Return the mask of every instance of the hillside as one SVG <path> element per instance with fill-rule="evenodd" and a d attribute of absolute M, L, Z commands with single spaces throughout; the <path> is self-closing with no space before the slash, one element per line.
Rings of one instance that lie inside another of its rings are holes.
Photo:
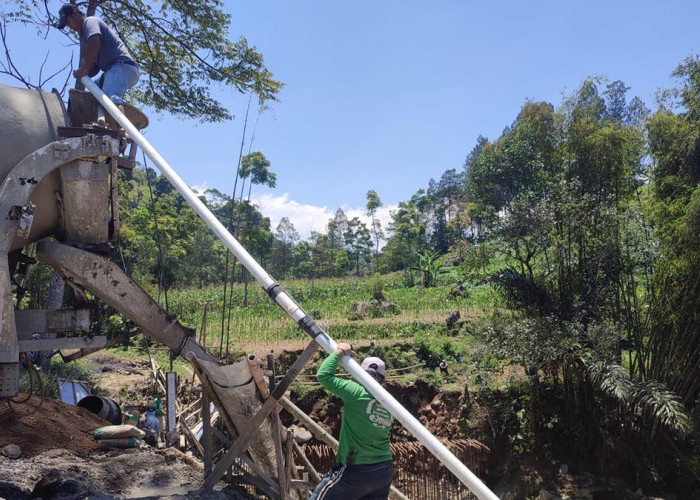
<path fill-rule="evenodd" d="M 239 492 L 230 491 L 209 493 L 195 491 L 202 480 L 202 466 L 198 459 L 174 449 L 113 451 L 99 450 L 91 436 L 92 430 L 106 423 L 82 409 L 47 399 L 41 405 L 36 397 L 26 403 L 5 408 L 0 415 L 0 448 L 11 442 L 22 447 L 23 455 L 18 461 L 0 456 L 0 497 L 22 499 L 52 468 L 60 472 L 64 487 L 74 491 L 92 491 L 90 498 L 188 498 L 207 499 L 242 498 Z M 573 467 L 551 455 L 545 459 L 541 453 L 527 452 L 517 457 L 517 465 L 504 475 L 504 463 L 514 464 L 515 457 L 506 435 L 499 436 L 499 409 L 513 397 L 513 393 L 494 391 L 488 403 L 477 387 L 467 393 L 458 389 L 468 378 L 459 369 L 446 385 L 422 367 L 391 376 L 386 388 L 432 432 L 459 450 L 472 450 L 465 457 L 473 470 L 486 479 L 502 499 L 514 499 L 539 494 L 541 498 L 601 498 L 638 499 L 657 498 L 631 493 L 633 488 L 620 479 L 573 471 Z M 93 376 L 105 394 L 124 403 L 145 400 L 152 385 L 148 362 L 118 357 L 116 351 L 96 354 Z M 336 436 L 339 428 L 339 412 L 341 407 L 316 386 L 305 384 L 293 386 L 292 397 L 295 403 Z M 393 434 L 397 464 L 415 454 L 413 438 L 397 425 Z M 357 350 L 383 349 L 382 355 L 391 361 L 396 353 L 405 353 L 413 347 L 409 344 L 387 342 L 380 346 L 364 343 L 356 345 Z M 494 385 L 525 379 L 524 371 L 512 367 L 491 378 Z M 408 470 L 395 478 L 395 485 L 409 492 L 416 487 L 416 476 Z M 281 371 L 300 351 L 284 351 L 277 354 Z M 313 441 L 307 445 L 311 453 L 324 453 Z M 283 423 L 290 426 L 294 420 L 283 412 Z M 489 447 L 479 442 L 489 435 Z M 303 372 L 313 372 L 313 365 Z M 432 474 L 427 468 L 421 474 Z"/>

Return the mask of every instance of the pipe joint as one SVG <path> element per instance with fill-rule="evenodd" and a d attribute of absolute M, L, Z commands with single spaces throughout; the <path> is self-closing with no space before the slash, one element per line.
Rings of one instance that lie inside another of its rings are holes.
<path fill-rule="evenodd" d="M 278 283 L 274 283 L 274 284 L 267 288 L 266 291 L 270 298 L 276 301 L 276 297 L 283 293 L 285 293 L 285 291 L 282 285 Z"/>
<path fill-rule="evenodd" d="M 317 337 L 325 333 L 318 325 L 313 318 L 307 315 L 298 321 L 300 328 L 309 335 L 315 339 Z"/>

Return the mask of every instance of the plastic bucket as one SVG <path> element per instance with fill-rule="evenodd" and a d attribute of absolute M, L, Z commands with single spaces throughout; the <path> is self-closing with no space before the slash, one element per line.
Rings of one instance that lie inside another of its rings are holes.
<path fill-rule="evenodd" d="M 107 397 L 95 396 L 87 396 L 78 402 L 77 406 L 84 408 L 101 418 L 115 425 L 120 425 L 122 422 L 122 414 L 119 405 L 113 400 Z"/>

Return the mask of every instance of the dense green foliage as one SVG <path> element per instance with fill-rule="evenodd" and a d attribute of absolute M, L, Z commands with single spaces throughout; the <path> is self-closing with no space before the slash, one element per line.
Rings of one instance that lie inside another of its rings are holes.
<path fill-rule="evenodd" d="M 212 88 L 218 85 L 257 95 L 261 104 L 276 97 L 282 86 L 265 66 L 263 56 L 242 36 L 233 42 L 229 33 L 230 16 L 223 11 L 223 3 L 219 0 L 207 0 L 168 2 L 89 0 L 78 5 L 88 15 L 98 15 L 116 30 L 142 69 L 143 75 L 138 85 L 130 93 L 138 101 L 161 111 L 178 114 L 204 121 L 221 121 L 232 118 L 230 112 L 212 93 Z M 43 36 L 56 20 L 57 12 L 50 12 L 48 3 L 25 0 L 11 0 L 3 15 L 5 20 L 34 26 Z M 29 87 L 33 87 L 28 76 L 17 73 L 15 65 L 8 65 L 12 75 Z M 67 33 L 73 42 L 78 41 L 74 33 Z"/>
<path fill-rule="evenodd" d="M 233 281 L 240 282 L 247 280 L 245 273 L 233 260 L 227 258 L 224 247 L 164 178 L 151 169 L 138 168 L 120 177 L 120 216 L 122 224 L 119 254 L 116 259 L 140 283 L 159 285 L 163 288 L 222 284 L 225 276 L 233 276 Z M 239 174 L 240 184 L 239 200 L 232 198 L 215 190 L 208 190 L 200 197 L 208 207 L 256 259 L 274 275 L 280 278 L 292 277 L 305 278 L 339 277 L 348 275 L 363 276 L 374 267 L 373 256 L 375 246 L 370 229 L 357 217 L 349 220 L 340 208 L 329 223 L 327 233 L 314 233 L 310 241 L 299 241 L 299 236 L 289 219 L 283 218 L 273 232 L 268 218 L 263 216 L 257 207 L 249 201 L 251 184 L 264 184 L 274 188 L 276 176 L 268 170 L 269 164 L 261 153 L 253 153 L 244 157 Z M 244 196 L 245 182 L 249 177 L 248 196 Z"/>

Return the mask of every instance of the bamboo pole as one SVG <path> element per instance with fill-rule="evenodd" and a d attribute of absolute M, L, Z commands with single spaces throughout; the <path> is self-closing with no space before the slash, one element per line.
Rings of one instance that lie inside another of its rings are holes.
<path fill-rule="evenodd" d="M 269 391 L 264 381 L 263 375 L 255 355 L 249 356 L 249 361 L 254 380 L 264 398 L 269 397 Z M 313 480 L 317 483 L 321 480 L 321 477 L 306 456 L 301 448 L 295 440 L 292 440 L 292 445 L 294 450 Z M 276 420 L 279 420 L 279 411 L 276 411 Z M 281 399 L 286 400 L 286 396 Z"/>
<path fill-rule="evenodd" d="M 294 441 L 293 444 L 294 450 L 311 477 L 313 481 L 317 484 L 321 479 L 320 475 L 313 465 L 306 456 L 299 444 Z"/>
<path fill-rule="evenodd" d="M 247 466 L 265 482 L 269 486 L 262 490 L 271 496 L 278 496 L 278 483 L 276 482 L 248 457 L 245 455 L 241 455 L 240 459 L 243 464 Z M 215 428 L 211 429 L 216 436 L 226 447 L 230 447 L 232 443 L 221 431 Z M 269 491 L 273 491 L 275 495 L 270 495 Z"/>
<path fill-rule="evenodd" d="M 279 404 L 293 416 L 300 420 L 314 435 L 316 438 L 330 446 L 337 451 L 339 442 L 330 434 L 326 431 L 292 402 L 287 398 L 285 397 L 280 399 Z"/>
<path fill-rule="evenodd" d="M 204 454 L 203 460 L 204 466 L 204 473 L 205 477 L 211 472 L 213 463 L 212 452 L 211 427 L 211 420 L 209 399 L 205 390 L 200 400 L 201 404 L 202 432 L 202 440 L 203 438 L 202 446 Z"/>
<path fill-rule="evenodd" d="M 293 456 L 292 451 L 292 443 L 294 440 L 294 435 L 292 430 L 288 428 L 286 438 L 286 457 L 285 466 L 286 464 L 284 479 L 285 477 L 285 486 L 288 491 L 291 485 L 292 477 Z"/>

